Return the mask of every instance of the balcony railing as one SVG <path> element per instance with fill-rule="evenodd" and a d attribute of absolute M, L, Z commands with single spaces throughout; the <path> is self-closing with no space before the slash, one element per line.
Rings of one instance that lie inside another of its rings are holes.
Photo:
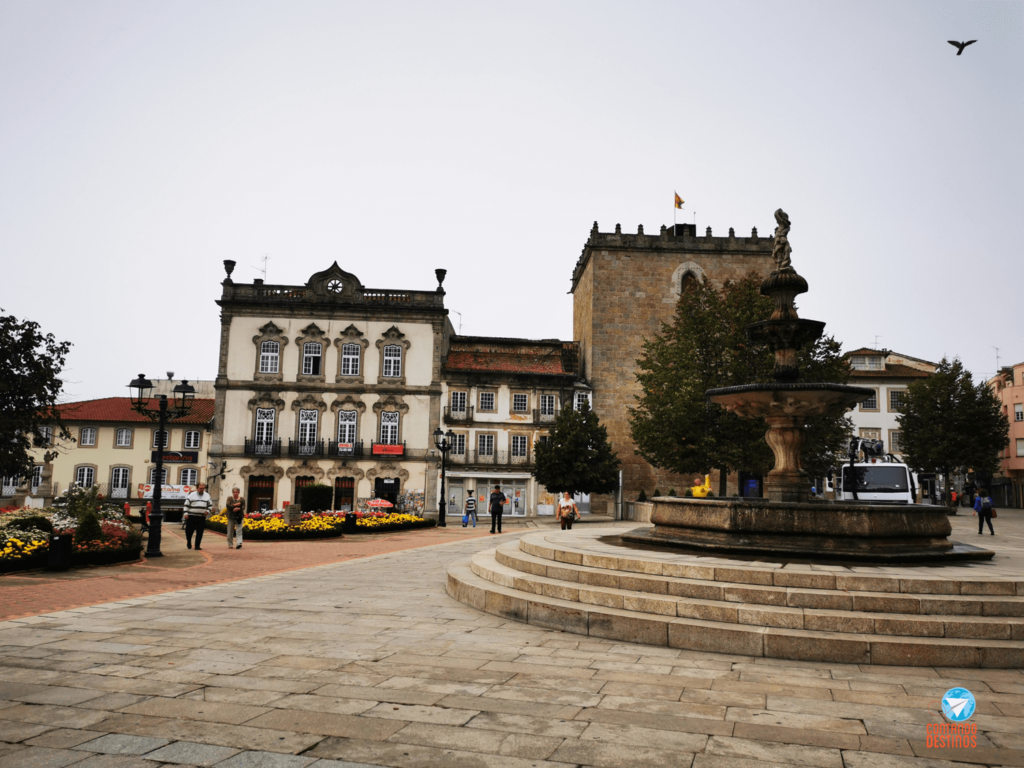
<path fill-rule="evenodd" d="M 550 413 L 540 411 L 542 409 L 533 409 L 533 419 L 534 423 L 553 423 L 557 418 L 559 410 L 557 407 Z"/>
<path fill-rule="evenodd" d="M 444 422 L 450 424 L 455 423 L 472 422 L 474 417 L 474 406 L 469 406 L 459 410 L 452 409 L 451 406 L 445 406 L 444 411 Z"/>
<path fill-rule="evenodd" d="M 294 441 L 289 438 L 288 449 L 288 456 L 303 456 L 322 457 L 324 454 L 324 440 L 300 440 Z"/>
<path fill-rule="evenodd" d="M 395 444 L 384 444 L 371 442 L 371 455 L 376 456 L 386 456 L 398 458 L 404 458 L 406 455 L 405 443 Z"/>
<path fill-rule="evenodd" d="M 363 442 L 359 441 L 352 443 L 339 443 L 338 441 L 330 440 L 328 446 L 328 456 L 335 457 L 359 457 L 363 456 Z"/>
<path fill-rule="evenodd" d="M 259 441 L 246 438 L 244 444 L 244 451 L 245 455 L 260 456 L 281 456 L 281 439 Z"/>
<path fill-rule="evenodd" d="M 532 450 L 521 455 L 510 451 L 496 450 L 488 452 L 483 452 L 476 450 L 466 450 L 463 454 L 448 453 L 448 463 L 455 465 L 519 466 L 529 466 L 533 464 L 533 454 Z"/>

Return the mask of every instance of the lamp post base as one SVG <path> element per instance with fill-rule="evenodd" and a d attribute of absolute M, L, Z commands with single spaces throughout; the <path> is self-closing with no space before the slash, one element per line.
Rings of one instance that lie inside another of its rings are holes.
<path fill-rule="evenodd" d="M 162 534 L 162 527 L 163 513 L 150 513 L 149 520 L 149 532 L 146 552 L 145 555 L 147 559 L 164 556 L 160 550 Z"/>

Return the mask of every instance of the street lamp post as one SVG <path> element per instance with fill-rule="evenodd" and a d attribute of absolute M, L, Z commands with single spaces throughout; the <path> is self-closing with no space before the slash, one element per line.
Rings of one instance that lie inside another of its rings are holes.
<path fill-rule="evenodd" d="M 442 458 L 441 469 L 441 482 L 439 498 L 439 514 L 438 525 L 441 527 L 446 527 L 446 491 L 445 487 L 446 473 L 446 458 L 455 436 L 451 429 L 445 434 L 439 426 L 433 433 L 434 443 Z"/>
<path fill-rule="evenodd" d="M 163 515 L 161 507 L 163 476 L 163 456 L 167 421 L 186 417 L 191 408 L 196 390 L 184 380 L 174 388 L 174 405 L 173 412 L 169 409 L 167 395 L 159 394 L 157 410 L 148 408 L 153 385 L 142 373 L 138 377 L 128 385 L 131 391 L 131 401 L 133 410 L 158 423 L 158 442 L 152 503 L 153 509 L 149 516 L 149 531 L 146 558 L 160 557 L 164 554 L 160 551 Z"/>

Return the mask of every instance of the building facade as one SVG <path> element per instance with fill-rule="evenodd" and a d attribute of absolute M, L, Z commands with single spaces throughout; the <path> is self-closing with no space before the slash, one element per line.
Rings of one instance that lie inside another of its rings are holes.
<path fill-rule="evenodd" d="M 209 457 L 223 469 L 224 479 L 214 478 L 213 497 L 223 499 L 237 485 L 253 510 L 277 508 L 295 501 L 302 486 L 315 482 L 334 487 L 336 510 L 360 509 L 374 496 L 412 513 L 436 511 L 438 458 L 430 435 L 441 421 L 441 361 L 453 331 L 444 305 L 443 270 L 437 270 L 438 286 L 429 290 L 370 289 L 335 263 L 300 285 L 237 284 L 231 280 L 232 261 L 224 263 L 229 276 L 223 281 L 220 354 L 215 389 L 215 425 Z"/>
<path fill-rule="evenodd" d="M 505 514 L 513 516 L 531 516 L 554 513 L 554 498 L 532 478 L 535 445 L 543 440 L 563 407 L 573 407 L 590 396 L 589 388 L 577 378 L 578 344 L 556 340 L 533 341 L 520 339 L 453 336 L 442 369 L 443 427 L 454 434 L 448 460 L 446 495 L 450 514 L 461 515 L 467 496 L 476 496 L 479 513 L 486 514 L 490 490 L 498 484 L 510 501 Z"/>
<path fill-rule="evenodd" d="M 581 375 L 593 390 L 593 408 L 607 429 L 613 448 L 622 462 L 624 499 L 632 499 L 643 489 L 649 496 L 655 489 L 686 488 L 693 478 L 655 469 L 637 454 L 630 434 L 628 409 L 634 407 L 640 390 L 636 380 L 636 360 L 644 340 L 660 332 L 662 324 L 672 320 L 679 297 L 689 281 L 707 280 L 717 287 L 755 271 L 766 277 L 775 266 L 771 258 L 773 237 L 760 237 L 755 227 L 750 237 L 737 237 L 731 228 L 727 237 L 713 237 L 710 226 L 703 237 L 698 237 L 693 224 L 679 224 L 648 236 L 640 226 L 636 234 L 624 234 L 617 224 L 614 233 L 600 233 L 596 221 L 572 274 L 573 314 L 573 339 L 580 345 Z M 736 493 L 736 477 L 730 479 L 729 493 Z"/>
<path fill-rule="evenodd" d="M 168 424 L 164 434 L 159 434 L 158 425 L 134 410 L 129 397 L 112 397 L 59 405 L 59 411 L 74 440 L 62 440 L 53 427 L 44 436 L 50 443 L 47 447 L 31 449 L 37 463 L 30 477 L 4 481 L 2 495 L 4 499 L 18 497 L 33 506 L 42 506 L 45 499 L 59 495 L 72 485 L 87 487 L 98 485 L 104 496 L 142 504 L 140 485 L 152 485 L 156 480 L 153 451 L 162 448 L 165 452 L 163 483 L 177 485 L 193 485 L 206 478 L 207 456 L 212 437 L 214 399 L 195 398 L 189 416 Z M 48 465 L 45 460 L 45 453 L 53 458 Z"/>
<path fill-rule="evenodd" d="M 1005 368 L 988 382 L 1001 403 L 1004 415 L 1009 423 L 1009 444 L 1003 454 L 1000 472 L 993 477 L 991 491 L 997 506 L 1011 506 L 1017 508 L 1024 508 L 1024 362 Z"/>

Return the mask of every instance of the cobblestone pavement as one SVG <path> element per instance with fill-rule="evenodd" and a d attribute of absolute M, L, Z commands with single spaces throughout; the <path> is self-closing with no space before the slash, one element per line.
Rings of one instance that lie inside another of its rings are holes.
<path fill-rule="evenodd" d="M 445 594 L 445 567 L 489 546 L 521 536 L 520 532 L 441 544 L 0 623 L 0 764 L 5 768 L 129 768 L 165 764 L 243 768 L 339 768 L 356 765 L 545 768 L 549 766 L 693 766 L 697 768 L 746 768 L 799 765 L 856 768 L 903 766 L 1024 765 L 1024 675 L 1018 670 L 903 668 L 796 662 L 691 652 L 582 637 L 502 620 L 457 603 Z M 977 747 L 938 750 L 925 745 L 926 724 L 942 722 L 938 701 L 949 688 L 960 684 L 977 697 Z"/>

